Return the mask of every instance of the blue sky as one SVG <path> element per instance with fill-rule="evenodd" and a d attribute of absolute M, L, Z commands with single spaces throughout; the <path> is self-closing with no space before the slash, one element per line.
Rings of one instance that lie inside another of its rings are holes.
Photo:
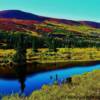
<path fill-rule="evenodd" d="M 35 14 L 46 16 L 58 18 L 68 19 L 79 20 L 89 20 L 93 21 L 100 22 L 100 0 L 0 0 L 0 10 L 15 9 L 21 10 L 34 13 Z"/>

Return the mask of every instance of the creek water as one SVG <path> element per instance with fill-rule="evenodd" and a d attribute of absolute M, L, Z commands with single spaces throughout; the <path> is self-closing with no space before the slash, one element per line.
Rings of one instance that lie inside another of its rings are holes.
<path fill-rule="evenodd" d="M 24 95 L 28 96 L 29 95 L 34 91 L 37 90 L 41 89 L 43 85 L 52 85 L 56 79 L 57 78 L 58 78 L 57 80 L 59 84 L 65 79 L 69 77 L 71 77 L 75 75 L 82 74 L 87 72 L 91 72 L 91 71 L 100 69 L 100 64 L 96 65 L 90 66 L 78 66 L 70 68 L 55 70 L 50 71 L 46 72 L 43 72 L 34 74 L 34 73 L 30 75 L 25 75 L 25 77 L 23 77 L 16 79 L 18 78 L 14 79 L 7 79 L 0 77 L 0 95 L 10 95 L 15 93 L 19 93 L 20 95 L 21 91 L 22 91 Z"/>

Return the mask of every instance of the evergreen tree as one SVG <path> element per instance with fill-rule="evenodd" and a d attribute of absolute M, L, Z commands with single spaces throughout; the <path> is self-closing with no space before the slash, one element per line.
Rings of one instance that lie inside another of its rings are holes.
<path fill-rule="evenodd" d="M 45 42 L 46 46 L 50 49 L 48 50 L 51 51 L 57 52 L 57 40 L 53 37 L 45 37 Z"/>
<path fill-rule="evenodd" d="M 26 37 L 24 33 L 18 33 L 18 31 L 15 35 L 15 47 L 16 53 L 13 58 L 13 61 L 18 64 L 25 64 L 26 62 L 26 48 L 27 50 L 26 41 Z"/>
<path fill-rule="evenodd" d="M 38 52 L 38 42 L 37 37 L 33 37 L 32 40 L 32 49 L 33 53 Z"/>

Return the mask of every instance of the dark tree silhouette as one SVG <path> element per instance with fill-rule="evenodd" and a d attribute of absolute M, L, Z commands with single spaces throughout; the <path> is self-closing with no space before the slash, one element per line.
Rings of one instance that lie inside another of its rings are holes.
<path fill-rule="evenodd" d="M 27 38 L 24 33 L 16 33 L 15 36 L 15 47 L 16 53 L 13 58 L 13 61 L 16 63 L 21 65 L 26 64 L 26 48 L 27 50 L 26 42 L 26 38 Z"/>
<path fill-rule="evenodd" d="M 38 52 L 38 41 L 37 37 L 33 37 L 32 40 L 32 49 L 34 53 L 37 52 Z"/>
<path fill-rule="evenodd" d="M 57 52 L 57 39 L 53 37 L 49 37 L 48 35 L 46 36 L 45 37 L 44 41 L 45 39 L 45 43 L 46 47 L 48 47 L 50 52 L 51 51 Z"/>

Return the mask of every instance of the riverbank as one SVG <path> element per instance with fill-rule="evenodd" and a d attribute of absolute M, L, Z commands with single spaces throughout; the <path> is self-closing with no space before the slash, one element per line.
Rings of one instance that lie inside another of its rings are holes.
<path fill-rule="evenodd" d="M 37 50 L 39 52 L 33 52 L 31 48 L 29 49 L 27 49 L 26 57 L 27 61 L 27 63 L 31 63 L 37 61 L 35 62 L 42 63 L 54 63 L 63 62 L 78 61 L 96 61 L 100 60 L 100 52 L 99 48 L 60 48 L 56 49 L 59 51 L 56 52 L 50 51 L 46 48 L 42 48 Z M 9 49 L 3 50 L 5 49 L 0 49 L 0 65 L 6 65 L 7 63 L 10 64 L 8 63 L 13 62 L 12 59 L 13 55 L 17 52 L 13 49 Z"/>
<path fill-rule="evenodd" d="M 25 97 L 23 96 L 21 97 L 16 94 L 16 95 L 9 96 L 3 97 L 3 99 L 1 100 L 79 100 L 77 99 L 84 100 L 100 100 L 100 70 L 94 70 L 96 71 L 86 73 L 81 75 L 76 75 L 71 78 L 71 82 L 70 83 L 66 82 L 68 83 L 65 82 L 59 85 L 57 84 L 55 84 L 51 86 L 46 86 L 48 85 L 43 86 L 41 90 L 34 91 L 29 97 Z"/>
<path fill-rule="evenodd" d="M 34 73 L 34 74 L 42 72 L 52 71 L 53 70 L 64 69 L 74 67 L 78 67 L 78 66 L 82 67 L 89 66 L 87 67 L 95 65 L 100 64 L 100 61 L 67 61 L 69 62 L 65 62 L 51 63 L 39 63 L 37 62 L 29 63 L 28 62 L 26 66 L 20 66 L 20 67 L 18 65 L 16 66 L 11 67 L 11 66 L 0 67 L 0 77 L 7 78 L 14 78 L 15 80 L 16 76 L 16 70 L 20 70 L 18 71 L 23 70 L 20 72 L 24 74 L 22 75 L 27 74 L 25 75 L 30 75 Z M 20 68 L 21 67 L 22 67 L 22 69 Z"/>
<path fill-rule="evenodd" d="M 48 52 L 48 49 L 46 48 L 42 48 L 37 50 L 39 51 L 35 53 L 31 51 L 33 50 L 31 49 L 27 49 L 27 65 L 25 66 L 26 68 L 26 74 L 36 73 L 38 72 L 54 70 L 59 69 L 72 67 L 73 65 L 73 67 L 78 66 L 85 66 L 92 65 L 100 63 L 100 53 L 99 49 L 95 48 L 69 48 L 71 49 L 65 48 L 59 48 L 57 52 Z M 20 70 L 19 65 L 14 65 L 14 63 L 12 61 L 12 56 L 17 52 L 13 49 L 6 50 L 0 49 L 0 75 L 3 76 L 14 76 L 15 72 L 16 72 L 16 68 L 14 67 L 18 67 Z"/>

